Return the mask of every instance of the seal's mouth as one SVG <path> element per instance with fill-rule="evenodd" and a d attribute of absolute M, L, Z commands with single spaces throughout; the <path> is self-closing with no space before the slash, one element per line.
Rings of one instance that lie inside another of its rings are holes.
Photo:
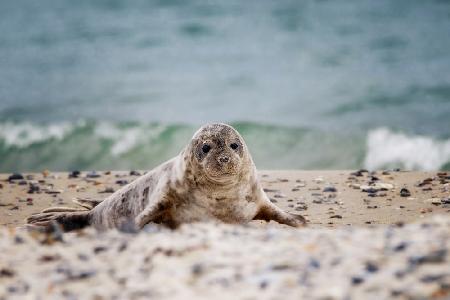
<path fill-rule="evenodd" d="M 218 184 L 229 184 L 234 182 L 237 177 L 237 174 L 236 174 L 228 172 L 226 173 L 222 173 L 219 175 L 206 174 L 206 177 L 212 182 Z"/>

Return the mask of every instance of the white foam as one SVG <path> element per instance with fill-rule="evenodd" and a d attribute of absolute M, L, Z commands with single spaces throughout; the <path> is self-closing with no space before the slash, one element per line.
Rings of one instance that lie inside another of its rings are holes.
<path fill-rule="evenodd" d="M 69 123 L 62 123 L 46 125 L 38 125 L 27 122 L 23 123 L 17 123 L 8 122 L 4 123 L 0 123 L 0 140 L 4 141 L 6 147 L 13 147 L 24 148 L 36 143 L 37 143 L 52 139 L 60 140 L 74 129 L 74 125 Z"/>
<path fill-rule="evenodd" d="M 438 170 L 446 163 L 450 161 L 450 140 L 441 141 L 425 136 L 410 136 L 400 133 L 396 133 L 386 128 L 379 128 L 369 132 L 367 139 L 367 153 L 364 164 L 366 168 L 373 170 L 383 168 L 387 166 L 401 164 L 403 168 L 410 170 Z"/>
<path fill-rule="evenodd" d="M 119 156 L 128 152 L 134 148 L 148 140 L 158 136 L 164 128 L 163 126 L 157 126 L 149 128 L 144 126 L 136 126 L 121 128 L 113 124 L 106 122 L 100 122 L 96 127 L 94 132 L 98 137 L 114 141 L 110 151 L 113 156 Z"/>

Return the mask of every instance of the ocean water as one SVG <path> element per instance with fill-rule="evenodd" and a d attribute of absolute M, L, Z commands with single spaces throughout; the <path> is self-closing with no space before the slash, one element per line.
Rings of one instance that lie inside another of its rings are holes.
<path fill-rule="evenodd" d="M 104 169 L 149 169 L 178 153 L 202 123 L 217 121 L 231 123 L 242 133 L 248 144 L 259 169 L 304 169 L 397 168 L 432 170 L 450 169 L 450 1 L 383 0 L 299 1 L 186 1 L 28 0 L 0 1 L 0 172 L 43 170 Z"/>

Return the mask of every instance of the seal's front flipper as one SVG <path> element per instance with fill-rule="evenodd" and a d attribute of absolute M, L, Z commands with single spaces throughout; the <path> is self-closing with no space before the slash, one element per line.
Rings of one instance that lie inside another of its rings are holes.
<path fill-rule="evenodd" d="M 38 226 L 47 227 L 51 227 L 54 222 L 58 223 L 62 227 L 64 231 L 68 231 L 80 229 L 90 225 L 90 218 L 89 211 L 80 212 L 56 212 L 40 213 L 32 215 L 26 219 L 28 224 L 32 224 Z"/>
<path fill-rule="evenodd" d="M 264 220 L 268 222 L 271 220 L 273 220 L 279 223 L 284 224 L 295 227 L 302 227 L 306 225 L 306 221 L 304 217 L 286 212 L 282 210 L 276 206 L 270 203 L 271 204 L 265 204 L 261 206 L 257 214 L 253 219 L 256 220 Z"/>
<path fill-rule="evenodd" d="M 92 209 L 103 201 L 103 199 L 99 199 L 83 198 L 75 198 L 74 197 L 73 202 L 89 210 L 91 210 Z"/>
<path fill-rule="evenodd" d="M 135 220 L 135 224 L 138 229 L 142 229 L 145 225 L 151 222 L 160 223 L 164 223 L 170 227 L 174 227 L 169 218 L 167 213 L 171 206 L 171 202 L 164 196 L 159 197 L 153 196 L 151 200 L 147 206 L 140 214 L 136 216 Z"/>

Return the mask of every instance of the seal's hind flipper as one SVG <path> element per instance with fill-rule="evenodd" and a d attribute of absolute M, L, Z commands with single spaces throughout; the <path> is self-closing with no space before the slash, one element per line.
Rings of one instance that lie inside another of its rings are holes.
<path fill-rule="evenodd" d="M 103 199 L 99 199 L 81 198 L 75 198 L 74 197 L 73 202 L 89 210 L 91 210 L 92 209 L 103 201 Z"/>
<path fill-rule="evenodd" d="M 76 212 L 51 212 L 34 214 L 27 218 L 27 223 L 39 226 L 50 227 L 55 222 L 62 226 L 64 231 L 69 231 L 83 228 L 90 225 L 90 218 L 89 211 L 84 211 L 82 212 L 78 211 Z"/>

